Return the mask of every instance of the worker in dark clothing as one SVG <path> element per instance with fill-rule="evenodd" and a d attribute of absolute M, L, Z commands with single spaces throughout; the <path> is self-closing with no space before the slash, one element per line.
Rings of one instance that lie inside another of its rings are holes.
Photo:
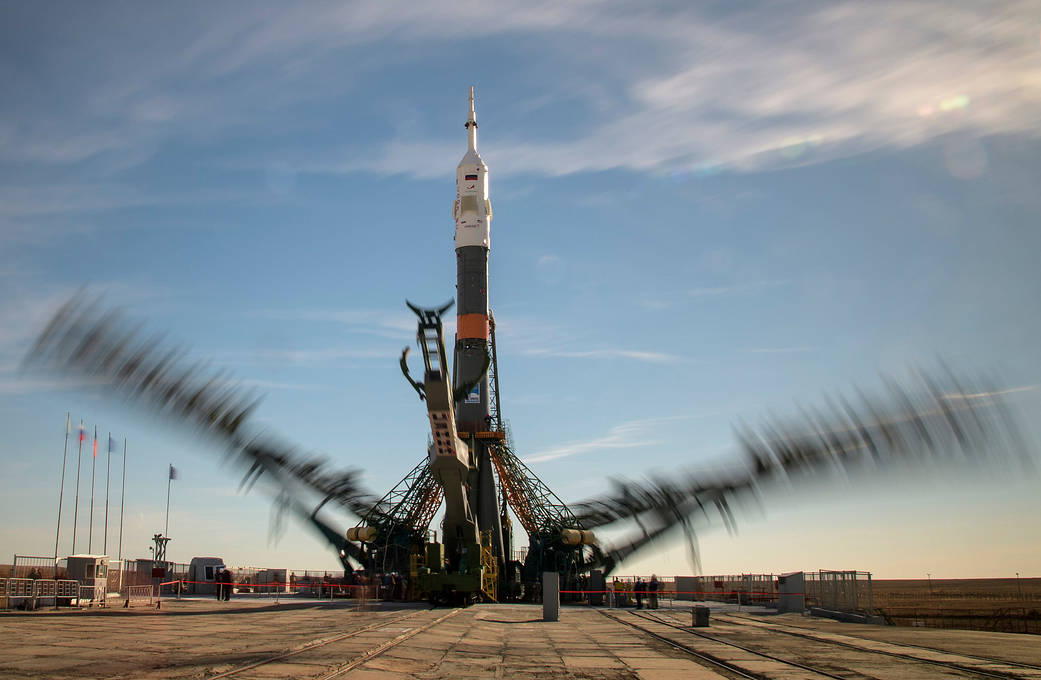
<path fill-rule="evenodd" d="M 637 577 L 633 589 L 635 593 L 636 605 L 636 609 L 642 609 L 643 607 L 642 600 L 643 602 L 643 595 L 646 589 L 646 583 L 639 577 Z"/>
<path fill-rule="evenodd" d="M 233 585 L 233 574 L 227 569 L 222 572 L 223 588 L 223 601 L 230 601 Z"/>
<path fill-rule="evenodd" d="M 649 600 L 648 609 L 658 609 L 658 597 L 659 583 L 656 577 L 653 573 L 651 578 L 647 585 L 647 589 L 649 596 Z"/>
<path fill-rule="evenodd" d="M 223 597 L 223 570 L 217 572 L 214 576 L 214 590 L 215 596 L 218 601 L 221 601 Z"/>

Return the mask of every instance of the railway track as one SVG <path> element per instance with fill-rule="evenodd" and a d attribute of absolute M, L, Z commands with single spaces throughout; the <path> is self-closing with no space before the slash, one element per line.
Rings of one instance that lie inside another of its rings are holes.
<path fill-rule="evenodd" d="M 266 665 L 311 652 L 329 645 L 384 628 L 393 628 L 410 619 L 419 618 L 437 611 L 431 609 L 414 612 L 349 631 L 311 641 L 295 649 L 247 664 L 207 677 L 212 680 L 240 676 L 248 672 Z M 332 668 L 328 668 L 319 676 L 320 680 L 331 680 L 350 671 L 420 633 L 463 611 L 458 608 L 417 626 L 409 628 L 392 638 L 384 641 Z"/>
<path fill-rule="evenodd" d="M 764 628 L 775 632 L 843 647 L 944 666 L 951 667 L 976 673 L 994 673 L 989 677 L 1016 678 L 1041 678 L 1041 666 L 1006 660 L 946 650 L 927 646 L 876 640 L 869 638 L 846 634 L 821 633 L 815 629 L 791 624 L 762 621 L 738 615 L 728 614 L 721 616 L 717 616 L 717 620 L 730 624 Z M 1008 667 L 1007 671 L 980 668 L 954 663 L 948 663 L 914 654 L 897 652 L 887 648 L 891 647 L 918 650 L 927 654 L 954 657 L 984 663 L 994 667 Z M 868 646 L 854 644 L 845 640 L 855 640 L 868 643 Z M 1023 671 L 1032 672 L 1024 675 Z M 834 639 L 840 636 L 843 640 Z"/>
<path fill-rule="evenodd" d="M 667 615 L 667 619 L 645 612 L 633 612 L 633 616 L 693 636 L 697 642 L 696 648 L 672 635 L 614 616 L 608 616 L 707 662 L 711 666 L 723 669 L 739 677 L 762 680 L 791 672 L 791 668 L 797 668 L 812 674 L 806 677 L 824 677 L 851 680 L 877 677 L 870 665 L 867 673 L 850 668 L 821 668 L 709 634 L 694 630 L 688 625 L 682 625 Z M 936 650 L 928 650 L 937 657 L 930 658 L 897 652 L 882 648 L 885 643 L 876 643 L 872 646 L 862 646 L 838 640 L 822 638 L 797 631 L 782 630 L 774 624 L 763 623 L 758 625 L 773 632 L 785 633 L 820 643 L 842 647 L 867 655 L 878 655 L 910 662 L 944 668 L 958 677 L 1016 679 L 1025 678 L 1041 678 L 1041 668 L 1027 664 L 1011 663 L 996 659 L 977 658 Z M 748 662 L 757 657 L 781 665 L 776 668 L 763 671 L 748 668 L 757 664 Z M 720 620 L 737 625 L 756 626 L 757 622 L 736 622 L 727 618 Z M 735 649 L 738 654 L 751 655 L 743 658 L 735 658 Z M 942 654 L 952 658 L 943 660 Z"/>
<path fill-rule="evenodd" d="M 715 650 L 696 649 L 673 638 L 657 632 L 621 617 L 598 610 L 605 616 L 620 623 L 627 625 L 707 663 L 710 667 L 723 670 L 735 677 L 756 680 L 768 680 L 771 676 L 751 671 L 737 662 L 725 658 Z M 813 673 L 815 677 L 825 677 L 840 680 L 849 680 L 844 676 L 835 675 L 827 671 L 782 658 L 748 649 L 744 647 L 685 629 L 680 626 L 661 621 L 654 617 L 646 617 L 634 612 L 634 616 L 666 626 L 682 630 L 687 633 L 692 633 L 698 637 L 713 642 L 717 645 L 735 648 L 769 660 L 789 668 L 796 668 Z"/>

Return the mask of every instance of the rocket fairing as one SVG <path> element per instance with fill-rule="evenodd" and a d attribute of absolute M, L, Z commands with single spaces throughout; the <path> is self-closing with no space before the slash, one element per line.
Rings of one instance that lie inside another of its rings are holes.
<path fill-rule="evenodd" d="M 488 169 L 477 150 L 477 127 L 473 87 L 470 87 L 468 116 L 465 126 L 468 132 L 468 148 L 457 168 L 456 179 L 456 198 L 453 205 L 453 215 L 455 222 L 455 246 L 457 257 L 457 327 L 454 374 L 456 386 L 482 371 L 489 350 L 488 259 L 492 213 L 488 187 Z M 486 375 L 456 407 L 456 421 L 460 432 L 470 432 L 488 429 L 485 419 L 489 412 L 488 379 Z"/>

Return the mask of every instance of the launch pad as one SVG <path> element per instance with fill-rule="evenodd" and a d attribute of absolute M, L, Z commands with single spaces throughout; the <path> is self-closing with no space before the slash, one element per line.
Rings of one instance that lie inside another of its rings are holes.
<path fill-rule="evenodd" d="M 0 616 L 0 632 L 6 644 L 0 659 L 0 675 L 6 678 L 238 678 L 337 678 L 378 680 L 484 678 L 686 679 L 828 677 L 1041 677 L 1041 650 L 1035 636 L 1000 633 L 868 626 L 809 619 L 798 615 L 769 616 L 714 603 L 710 628 L 690 628 L 690 608 L 663 609 L 651 612 L 587 607 L 563 607 L 559 623 L 542 622 L 540 608 L 532 605 L 480 605 L 464 609 L 430 609 L 416 605 L 392 605 L 360 610 L 349 604 L 312 601 L 277 605 L 240 601 L 223 603 L 208 599 L 164 602 L 163 610 L 115 610 L 107 613 L 19 614 Z"/>

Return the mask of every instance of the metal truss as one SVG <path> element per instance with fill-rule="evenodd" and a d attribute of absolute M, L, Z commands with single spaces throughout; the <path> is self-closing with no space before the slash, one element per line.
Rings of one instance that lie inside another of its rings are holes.
<path fill-rule="evenodd" d="M 579 521 L 566 504 L 513 453 L 508 443 L 504 441 L 497 441 L 489 446 L 491 458 L 496 468 L 503 493 L 528 535 L 543 534 L 564 528 L 581 528 Z"/>
<path fill-rule="evenodd" d="M 373 526 L 388 530 L 400 526 L 415 530 L 426 531 L 443 500 L 443 489 L 432 476 L 426 457 L 413 469 L 362 517 L 362 524 Z"/>

